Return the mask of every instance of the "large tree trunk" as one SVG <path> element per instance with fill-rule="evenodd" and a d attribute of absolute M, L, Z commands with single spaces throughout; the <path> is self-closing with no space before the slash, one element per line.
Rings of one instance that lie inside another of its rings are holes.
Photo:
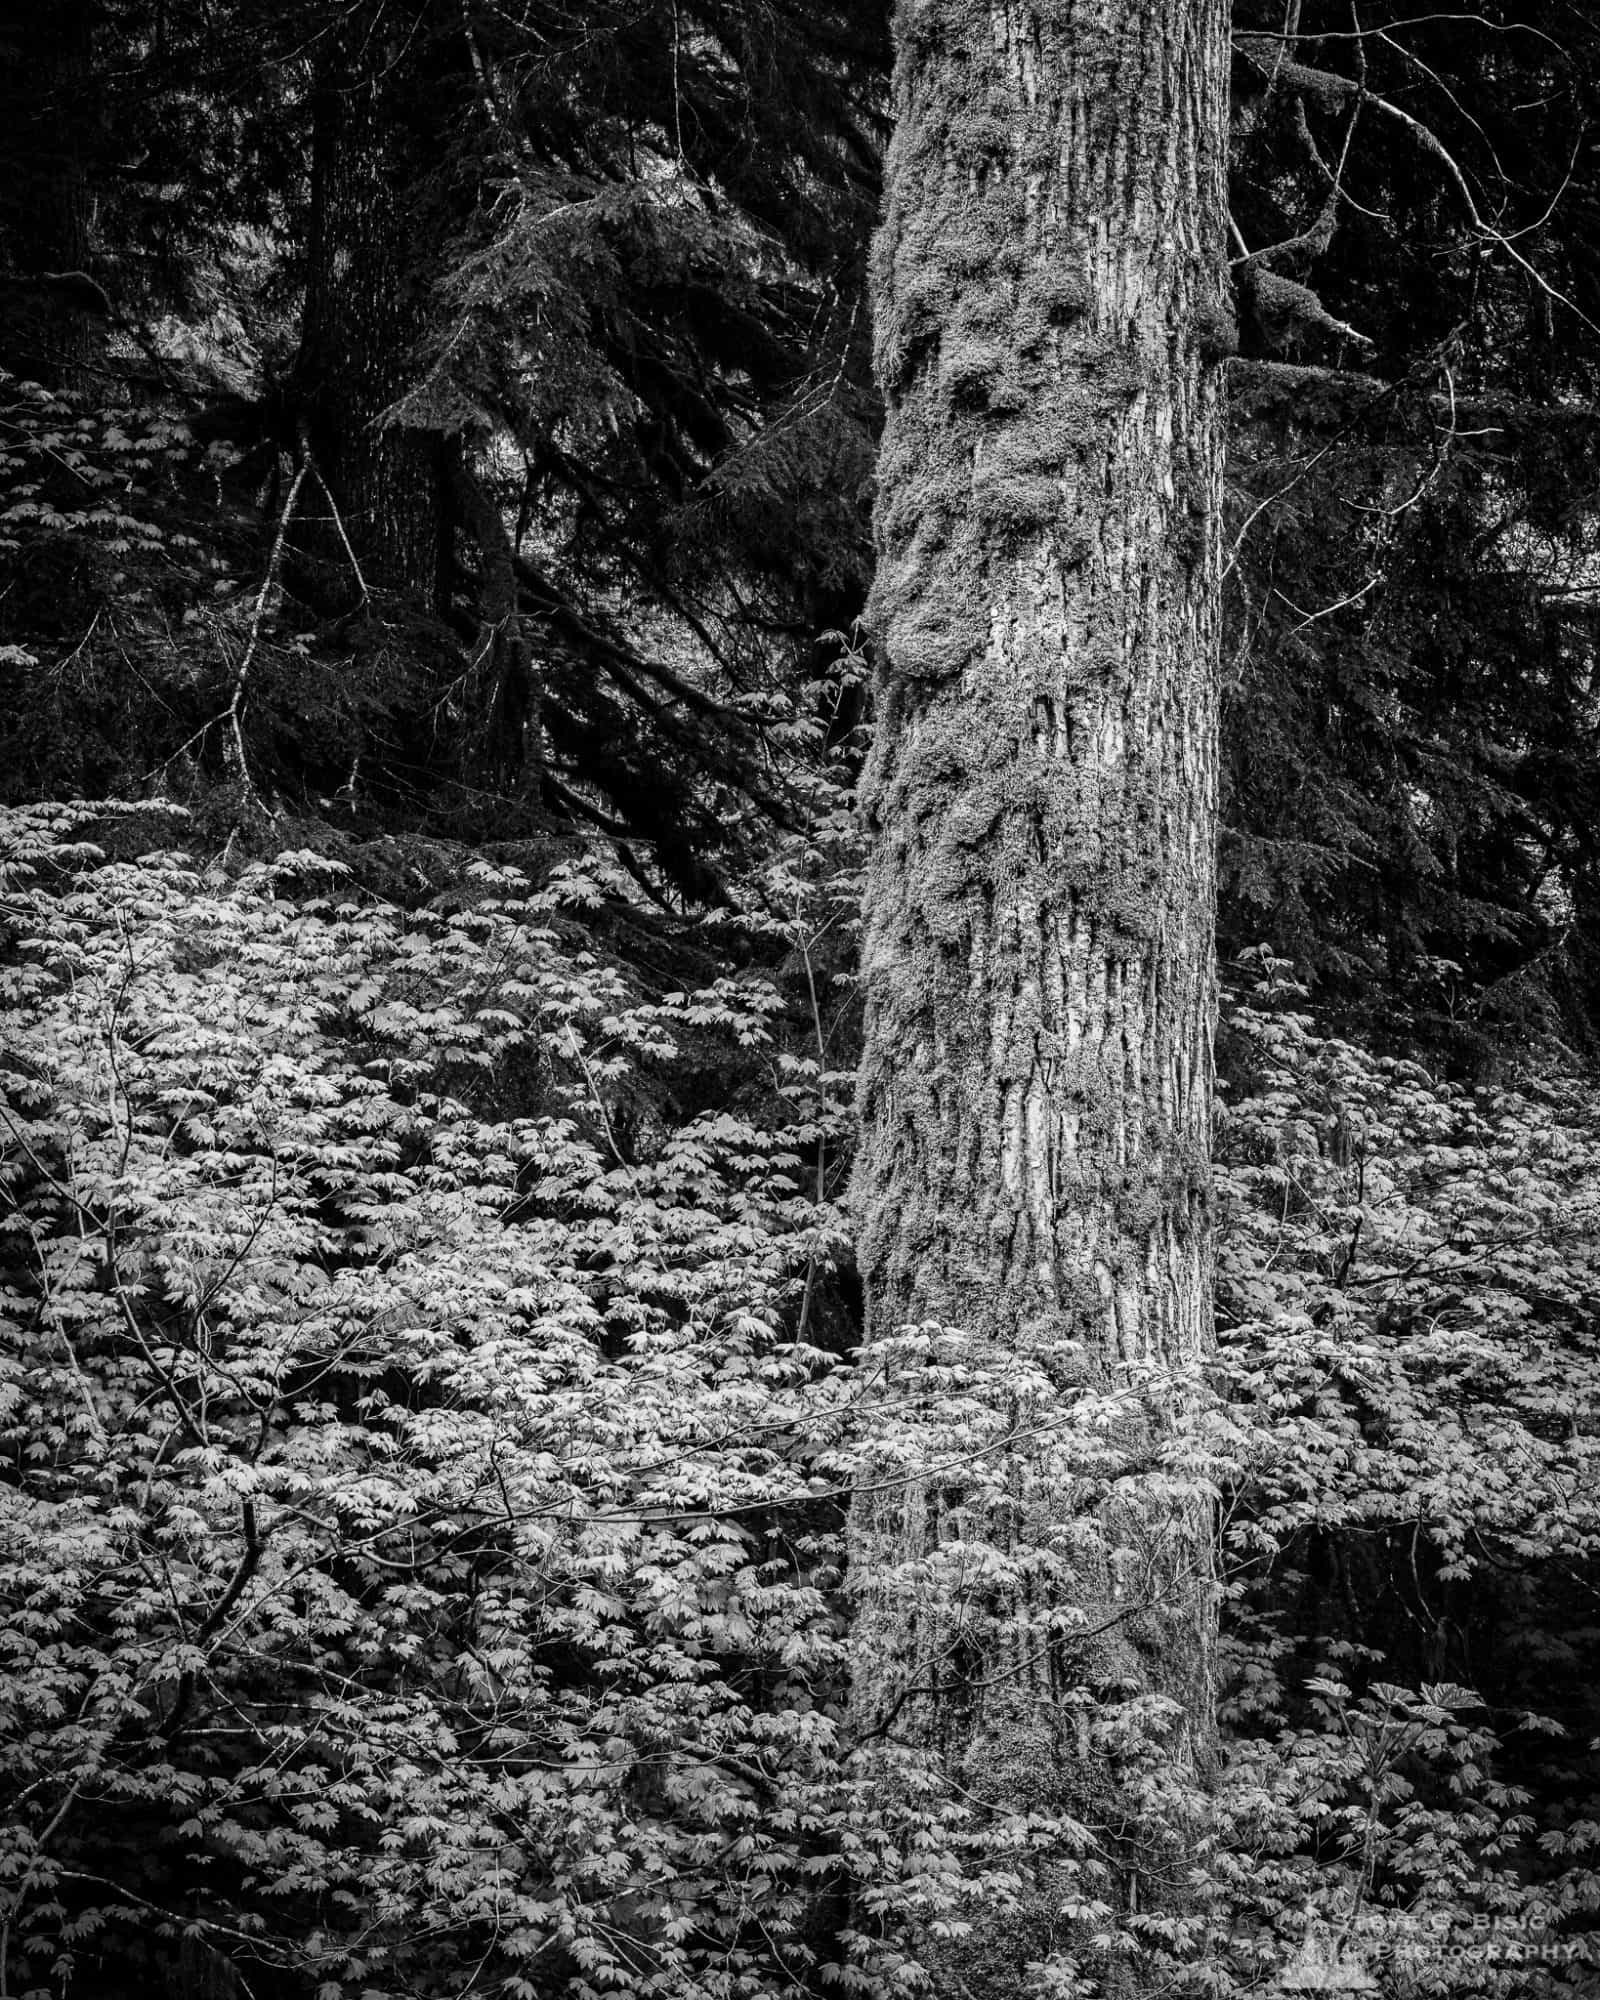
<path fill-rule="evenodd" d="M 440 79 L 428 76 L 430 37 L 414 12 L 358 3 L 328 22 L 317 41 L 306 296 L 296 385 L 318 474 L 307 509 L 315 531 L 301 534 L 301 547 L 348 571 L 351 552 L 368 582 L 408 592 L 434 609 L 442 606 L 447 586 L 451 485 L 450 445 L 440 431 L 392 420 L 396 404 L 418 385 L 417 345 L 423 329 L 430 275 L 428 175 L 437 166 L 446 122 L 439 116 Z"/>
<path fill-rule="evenodd" d="M 93 73 L 93 12 L 86 0 L 7 0 L 0 8 L 0 114 L 6 133 L 0 153 L 0 367 L 55 389 L 80 387 L 104 345 L 104 299 L 86 274 L 92 258 L 88 161 L 98 120 Z"/>
<path fill-rule="evenodd" d="M 879 377 L 888 403 L 878 506 L 876 745 L 864 792 L 872 836 L 862 947 L 867 1013 L 856 1195 L 870 1334 L 933 1321 L 971 1335 L 977 1362 L 1056 1383 L 1058 1420 L 1078 1396 L 1129 1390 L 1119 1442 L 1136 1459 L 1158 1453 L 1164 1421 L 1160 1388 L 1208 1353 L 1211 1309 L 1211 1063 L 1222 429 L 1217 366 L 1230 338 L 1225 275 L 1226 0 L 902 0 L 897 19 L 896 120 L 875 269 Z M 1202 1793 L 1209 1760 L 1213 1604 L 1209 1512 L 1197 1498 L 1127 1480 L 1098 1503 L 1057 1454 L 1020 1439 L 1002 1451 L 1017 1506 L 975 1519 L 965 1475 L 865 1487 L 852 1517 L 860 1659 L 853 1718 L 863 1744 L 919 1747 L 987 1810 L 1067 1815 L 1091 1828 L 1105 1863 L 1098 1886 L 1125 1909 L 1182 1901 L 1183 1834 L 1125 1823 L 1133 1794 L 1094 1730 L 1094 1698 L 1168 1697 L 1167 1773 Z M 939 1994 L 1029 1992 L 1027 1968 L 1082 1944 L 1058 1913 L 1075 1880 L 1068 1840 L 1028 1867 L 1022 1908 L 995 1921 L 974 1904 L 966 1943 L 923 1946 Z M 936 1549 L 964 1541 L 1017 1555 L 982 1635 L 974 1607 L 938 1602 Z M 1108 1962 L 1095 1974 L 1110 1991 L 1129 1978 Z"/>

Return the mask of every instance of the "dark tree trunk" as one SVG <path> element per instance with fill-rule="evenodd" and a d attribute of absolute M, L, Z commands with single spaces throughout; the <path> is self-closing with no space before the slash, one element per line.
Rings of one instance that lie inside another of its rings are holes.
<path fill-rule="evenodd" d="M 1137 1463 L 1159 1448 L 1169 1383 L 1207 1353 L 1211 1336 L 1211 1040 L 1222 438 L 1217 366 L 1231 334 L 1225 304 L 1226 0 L 903 0 L 897 19 L 896 122 L 875 269 L 879 377 L 888 403 L 878 502 L 876 746 L 863 791 L 872 837 L 862 945 L 867 1012 L 856 1201 L 871 1334 L 928 1321 L 964 1330 L 997 1367 L 1034 1363 L 1058 1384 L 1058 1417 L 1083 1393 L 1130 1391 L 1118 1440 Z M 1209 1512 L 1201 1500 L 1125 1480 L 1108 1503 L 1041 1449 L 1015 1443 L 1010 1526 L 976 1517 L 950 1479 L 865 1490 L 853 1513 L 860 1658 L 854 1721 L 863 1741 L 919 1748 L 992 1812 L 1062 1814 L 1089 1827 L 1107 1864 L 1099 1889 L 1126 1910 L 1182 1902 L 1183 1831 L 1144 1825 L 1129 1845 L 1126 1776 L 1095 1738 L 1084 1694 L 1172 1698 L 1163 1757 L 1180 1793 L 1203 1794 L 1210 1759 L 1213 1600 Z M 1030 1863 L 1022 1910 L 995 1919 L 973 1903 L 966 1942 L 922 1945 L 939 1995 L 1030 1992 L 1028 1970 L 1082 1944 L 1058 1912 L 1074 1881 L 1070 1841 Z M 927 1555 L 964 1540 L 1044 1553 L 984 1628 L 927 1592 Z M 1097 1966 L 1105 1991 L 1132 1990 L 1127 1972 Z"/>
<path fill-rule="evenodd" d="M 434 609 L 443 608 L 448 586 L 451 484 L 448 441 L 441 431 L 395 420 L 396 407 L 418 384 L 417 349 L 436 260 L 429 255 L 429 179 L 443 145 L 438 86 L 429 100 L 428 39 L 413 10 L 361 5 L 341 12 L 319 37 L 313 116 L 311 203 L 305 306 L 296 385 L 318 478 L 308 498 L 308 551 L 349 573 L 352 551 L 368 583 L 409 593 Z"/>
<path fill-rule="evenodd" d="M 6 131 L 0 156 L 0 367 L 55 389 L 78 387 L 104 344 L 104 299 L 88 275 L 92 255 L 89 161 L 97 119 L 93 81 L 92 10 L 87 0 L 11 0 L 0 6 L 0 114 Z"/>

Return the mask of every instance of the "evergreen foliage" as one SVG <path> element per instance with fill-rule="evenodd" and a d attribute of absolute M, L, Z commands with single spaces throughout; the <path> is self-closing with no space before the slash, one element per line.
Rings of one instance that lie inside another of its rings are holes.
<path fill-rule="evenodd" d="M 395 10 L 357 6 L 336 30 L 321 11 L 120 10 L 87 59 L 114 85 L 97 156 L 128 270 L 105 266 L 118 306 L 111 378 L 91 399 L 189 427 L 199 463 L 162 468 L 241 591 L 271 584 L 257 677 L 293 681 L 296 728 L 274 729 L 257 703 L 244 735 L 258 791 L 302 809 L 342 796 L 362 829 L 426 823 L 448 833 L 500 838 L 553 825 L 606 826 L 658 889 L 715 900 L 761 824 L 801 822 L 805 781 L 786 756 L 785 729 L 811 707 L 865 591 L 872 413 L 860 269 L 875 189 L 882 26 L 869 15 L 621 4 L 612 15 L 420 8 L 403 33 Z M 157 696 L 119 768 L 73 771 L 78 730 L 46 732 L 22 689 L 6 707 L 7 766 L 43 758 L 66 791 L 138 788 L 183 748 L 213 781 L 227 763 L 226 731 L 190 739 L 187 675 L 148 671 L 170 635 L 135 616 L 133 646 Z M 52 611 L 103 642 L 82 661 L 82 719 L 119 741 L 120 600 L 82 576 Z M 146 241 L 172 254 L 165 265 L 138 262 Z M 185 576 L 168 581 L 205 618 Z"/>
<path fill-rule="evenodd" d="M 1592 202 L 1578 184 L 1593 170 L 1585 124 L 1600 49 L 1582 10 L 1497 8 L 1361 33 L 1340 9 L 1306 6 L 1287 41 L 1277 12 L 1243 5 L 1236 12 L 1234 208 L 1242 349 L 1235 371 L 1233 624 L 1223 925 L 1237 946 L 1271 935 L 1352 1018 L 1392 1012 L 1464 1070 L 1480 1069 L 1532 1028 L 1590 1034 L 1595 743 L 1591 680 L 1596 610 L 1587 509 L 1596 449 Z M 1294 286 L 1309 277 L 1322 317 L 1269 310 L 1262 280 Z"/>

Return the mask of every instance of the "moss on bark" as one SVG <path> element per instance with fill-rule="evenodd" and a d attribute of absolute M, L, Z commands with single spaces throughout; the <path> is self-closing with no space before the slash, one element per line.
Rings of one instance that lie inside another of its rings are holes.
<path fill-rule="evenodd" d="M 1211 926 L 1221 431 L 1215 370 L 1226 320 L 1222 206 L 1226 44 L 1222 0 L 902 0 L 886 210 L 874 258 L 880 375 L 888 406 L 876 520 L 881 564 L 870 610 L 880 655 L 877 746 L 862 792 L 873 838 L 862 948 L 868 1014 L 856 1202 L 872 1332 L 931 1321 L 965 1329 L 984 1350 L 1055 1369 L 1063 1390 L 1131 1388 L 1145 1366 L 1179 1373 L 1209 1339 Z M 1081 1821 L 1112 1903 L 1152 1891 L 1115 1832 L 1139 1783 L 1137 1755 L 1115 1751 L 1095 1718 L 1103 1701 L 1137 1697 L 1171 1765 L 1202 1791 L 1208 1753 L 1210 1625 L 1204 1508 L 1186 1501 L 1091 1494 L 1077 1474 L 1018 1450 L 1019 1501 L 1001 1535 L 1019 1577 L 953 1651 L 930 1605 L 913 1633 L 875 1580 L 956 1540 L 1000 1533 L 953 1485 L 877 1495 L 856 1509 L 855 1557 L 871 1671 L 857 1689 L 857 1722 L 869 1736 L 888 1713 L 998 1816 L 1043 1811 Z M 1083 1861 L 1066 1835 L 1028 1847 L 1015 1909 L 925 1953 L 939 1995 L 1019 1994 L 1084 1945 L 1059 1908 Z M 1118 1438 L 1149 1460 L 1165 1419 L 1161 1397 L 1137 1401 Z M 975 1660 L 932 1697 L 900 1702 L 917 1674 L 967 1648 Z"/>

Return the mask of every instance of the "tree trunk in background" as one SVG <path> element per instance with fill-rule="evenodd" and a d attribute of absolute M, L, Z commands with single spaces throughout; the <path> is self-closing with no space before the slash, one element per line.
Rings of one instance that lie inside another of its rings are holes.
<path fill-rule="evenodd" d="M 55 389 L 76 387 L 103 346 L 104 318 L 93 284 L 60 282 L 68 274 L 84 274 L 91 263 L 91 202 L 86 162 L 97 117 L 92 77 L 93 23 L 88 0 L 10 0 L 0 7 L 0 115 L 5 127 L 0 174 L 0 367 Z M 49 273 L 56 282 L 36 282 Z"/>
<path fill-rule="evenodd" d="M 427 254 L 426 174 L 439 163 L 426 139 L 443 131 L 437 112 L 438 79 L 426 76 L 429 39 L 414 10 L 358 4 L 328 24 L 317 41 L 306 296 L 296 382 L 315 462 L 369 583 L 407 591 L 433 608 L 442 608 L 448 582 L 450 447 L 442 433 L 382 420 L 416 384 L 415 348 L 423 326 L 432 261 Z M 350 571 L 325 492 L 312 488 L 304 507 L 316 526 L 307 551 Z"/>
<path fill-rule="evenodd" d="M 895 125 L 875 267 L 878 371 L 888 404 L 878 499 L 876 746 L 863 793 L 872 836 L 862 939 L 867 1021 L 855 1203 L 871 1337 L 914 1322 L 964 1329 L 998 1365 L 1039 1363 L 1071 1400 L 1185 1370 L 1211 1342 L 1211 1050 L 1222 438 L 1218 365 L 1231 337 L 1225 267 L 1226 0 L 902 0 L 896 22 Z M 953 1478 L 862 1491 L 852 1516 L 859 1655 L 853 1722 L 862 1741 L 922 1750 L 995 1813 L 1062 1813 L 1092 1828 L 1108 1861 L 1098 1888 L 1124 1910 L 1181 1906 L 1185 1835 L 1171 1827 L 1112 1831 L 1130 1809 L 1115 1757 L 1091 1746 L 1094 1698 L 1169 1697 L 1176 1713 L 1162 1753 L 1171 1774 L 1203 1792 L 1210 1761 L 1213 1606 L 1209 1511 L 1200 1500 L 1125 1483 L 1113 1505 L 1017 1442 L 1015 1543 L 1052 1551 L 1054 1603 L 999 1607 L 976 1657 L 971 1612 L 920 1605 L 890 1579 L 939 1543 L 981 1538 Z M 993 1917 L 972 1897 L 966 1941 L 920 1947 L 940 1996 L 1032 1992 L 1027 1968 L 1083 1946 L 1058 1911 L 1073 1882 L 1069 1844 L 1029 1867 L 1022 1911 Z M 1141 1395 L 1118 1435 L 1135 1457 L 1159 1449 L 1161 1395 Z M 1068 1524 L 1091 1512 L 1100 1552 L 1061 1556 Z M 1105 1992 L 1136 1990 L 1110 1962 L 1093 1968 Z"/>

